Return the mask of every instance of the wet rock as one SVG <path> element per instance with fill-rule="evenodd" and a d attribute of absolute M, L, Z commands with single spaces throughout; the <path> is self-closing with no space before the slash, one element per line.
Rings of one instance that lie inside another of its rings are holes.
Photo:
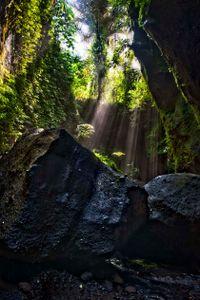
<path fill-rule="evenodd" d="M 187 218 L 187 221 L 191 222 L 200 221 L 200 176 L 191 174 L 182 173 L 178 174 L 172 174 L 159 176 L 154 179 L 144 186 L 149 195 L 148 200 L 150 211 L 150 218 L 158 220 L 166 224 L 171 225 L 179 220 L 179 218 Z"/>
<path fill-rule="evenodd" d="M 17 291 L 1 291 L 0 289 L 0 299 L 3 300 L 24 300 L 23 296 L 20 292 L 16 290 Z"/>
<path fill-rule="evenodd" d="M 117 273 L 115 273 L 113 277 L 113 282 L 117 284 L 123 284 L 124 282 L 123 278 Z"/>
<path fill-rule="evenodd" d="M 187 268 L 199 270 L 200 264 L 200 175 L 187 174 L 183 173 L 181 174 L 173 174 L 158 176 L 147 184 L 145 188 L 149 195 L 148 199 L 148 203 L 150 211 L 150 216 L 149 221 L 132 239 L 130 246 L 133 255 L 139 256 L 148 259 L 170 263 L 185 265 Z M 133 249 L 133 244 L 135 244 L 135 249 Z"/>
<path fill-rule="evenodd" d="M 186 1 L 174 0 L 170 1 L 166 0 L 154 0 L 146 2 L 148 8 L 142 16 L 146 19 L 143 26 L 139 25 L 141 16 L 139 8 L 135 1 L 131 1 L 130 8 L 130 13 L 132 20 L 134 35 L 132 47 L 137 58 L 142 66 L 141 69 L 146 80 L 161 117 L 163 126 L 165 130 L 160 132 L 162 136 L 165 131 L 170 139 L 170 147 L 172 152 L 178 158 L 177 165 L 177 170 L 181 172 L 190 172 L 199 174 L 200 166 L 200 145 L 199 112 L 196 105 L 200 108 L 199 93 L 200 88 L 199 81 L 200 55 L 198 53 L 200 45 L 197 41 L 199 36 L 200 12 L 200 5 L 198 0 L 191 1 L 187 0 Z M 156 169 L 158 175 L 168 172 L 166 167 L 165 172 Z M 189 102 L 194 103 L 192 107 Z M 161 157 L 166 158 L 162 153 Z M 195 29 L 191 31 L 193 25 Z"/>
<path fill-rule="evenodd" d="M 81 279 L 85 282 L 90 281 L 93 277 L 92 273 L 90 272 L 86 272 L 81 275 Z"/>
<path fill-rule="evenodd" d="M 103 284 L 97 281 L 93 280 L 83 284 L 78 277 L 69 274 L 65 272 L 50 271 L 41 273 L 31 282 L 32 290 L 31 295 L 24 295 L 22 300 L 45 300 L 49 299 L 56 300 L 61 300 L 66 299 L 75 300 L 80 299 L 85 300 L 102 299 L 107 300 L 116 299 L 125 300 L 130 299 L 134 300 L 155 299 L 177 300 L 182 299 L 189 299 L 198 300 L 200 295 L 200 275 L 188 275 L 173 271 L 167 268 L 164 270 L 158 267 L 157 270 L 145 271 L 142 276 L 134 276 L 134 278 L 124 276 L 127 278 L 123 285 L 117 286 L 113 285 L 113 289 L 111 290 L 106 289 L 104 283 Z M 136 274 L 134 270 L 129 269 L 129 275 Z M 167 271 L 169 275 L 165 275 Z M 128 288 L 127 291 L 124 289 Z"/>
<path fill-rule="evenodd" d="M 0 170 L 2 174 L 0 186 L 1 195 L 0 254 L 1 272 L 7 272 L 7 264 L 20 264 L 20 268 L 15 268 L 14 272 L 26 272 L 27 277 L 29 270 L 27 264 L 31 264 L 32 268 L 38 264 L 38 268 L 47 267 L 52 264 L 57 267 L 71 270 L 80 274 L 86 270 L 100 274 L 102 272 L 104 276 L 108 271 L 105 266 L 101 267 L 105 260 L 114 252 L 126 247 L 126 243 L 130 235 L 143 225 L 148 217 L 148 209 L 146 199 L 146 192 L 137 184 L 125 178 L 121 181 L 120 176 L 104 165 L 94 157 L 92 153 L 80 145 L 64 130 L 47 130 L 24 137 L 0 163 Z"/>
<path fill-rule="evenodd" d="M 26 282 L 20 282 L 18 285 L 20 290 L 21 290 L 26 293 L 31 292 L 31 290 L 32 288 L 30 283 Z"/>
<path fill-rule="evenodd" d="M 132 294 L 130 293 L 135 293 L 136 292 L 136 288 L 132 286 L 129 286 L 125 287 L 125 290 L 126 292 Z"/>
<path fill-rule="evenodd" d="M 200 87 L 199 83 L 200 79 L 199 69 L 200 67 L 200 58 L 199 54 L 200 48 L 199 38 L 200 18 L 199 19 L 200 11 L 200 4 L 198 0 L 188 1 L 183 1 L 175 0 L 171 1 L 165 0 L 161 1 L 157 0 L 153 0 L 148 10 L 148 18 L 154 20 L 154 23 L 147 22 L 145 28 L 148 33 L 156 42 L 159 48 L 160 48 L 165 59 L 172 68 L 177 81 L 180 88 L 186 97 L 194 106 L 194 108 L 200 110 L 200 103 L 199 99 Z"/>
<path fill-rule="evenodd" d="M 105 280 L 104 283 L 104 285 L 107 291 L 111 292 L 113 289 L 113 285 L 111 281 Z"/>

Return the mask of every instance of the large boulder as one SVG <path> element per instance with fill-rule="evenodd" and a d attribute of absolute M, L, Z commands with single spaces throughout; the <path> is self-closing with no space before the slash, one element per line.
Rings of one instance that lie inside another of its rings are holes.
<path fill-rule="evenodd" d="M 144 186 L 149 195 L 148 199 L 148 203 L 150 208 L 150 218 L 158 220 L 168 225 L 176 224 L 179 219 L 186 219 L 190 223 L 200 222 L 200 176 L 198 175 L 183 173 L 178 174 L 172 174 L 159 176 L 155 178 Z"/>
<path fill-rule="evenodd" d="M 135 249 L 131 254 L 164 262 L 187 265 L 193 268 L 195 265 L 198 269 L 200 265 L 200 176 L 191 174 L 181 173 L 183 174 L 173 174 L 158 176 L 144 186 L 149 196 L 148 199 L 148 204 L 150 211 L 149 222 L 132 238 L 131 243 L 136 245 Z"/>
<path fill-rule="evenodd" d="M 50 265 L 65 267 L 76 272 L 81 272 L 85 270 L 99 271 L 97 266 L 116 252 L 126 248 L 126 243 L 129 237 L 147 221 L 148 215 L 147 199 L 144 189 L 119 174 L 117 174 L 97 160 L 91 152 L 80 145 L 64 130 L 45 130 L 45 131 L 33 133 L 21 139 L 7 156 L 3 158 L 0 164 L 0 174 L 1 178 L 0 187 L 1 200 L 0 205 L 0 269 L 7 271 L 9 265 L 16 272 L 22 272 L 30 268 L 29 264 L 32 264 L 32 268 Z"/>

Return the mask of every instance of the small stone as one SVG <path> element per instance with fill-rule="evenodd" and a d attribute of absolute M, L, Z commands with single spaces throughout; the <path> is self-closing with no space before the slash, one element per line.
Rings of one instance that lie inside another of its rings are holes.
<path fill-rule="evenodd" d="M 30 283 L 26 282 L 20 282 L 18 285 L 20 290 L 24 291 L 26 293 L 31 291 L 32 287 Z"/>
<path fill-rule="evenodd" d="M 116 273 L 113 278 L 113 282 L 119 284 L 123 284 L 124 282 L 123 278 L 118 274 Z"/>
<path fill-rule="evenodd" d="M 107 280 L 105 280 L 104 283 L 104 287 L 105 287 L 107 291 L 111 292 L 113 290 L 113 286 L 112 282 L 111 282 Z"/>
<path fill-rule="evenodd" d="M 89 281 L 93 278 L 93 274 L 90 272 L 86 272 L 81 275 L 81 279 L 85 282 Z"/>
<path fill-rule="evenodd" d="M 131 293 L 135 293 L 136 291 L 135 287 L 131 286 L 127 286 L 125 289 L 126 292 Z"/>
<path fill-rule="evenodd" d="M 120 176 L 119 180 L 120 182 L 124 182 L 126 178 L 125 176 Z"/>
<path fill-rule="evenodd" d="M 122 286 L 121 285 L 117 285 L 116 289 L 120 294 L 122 291 Z"/>

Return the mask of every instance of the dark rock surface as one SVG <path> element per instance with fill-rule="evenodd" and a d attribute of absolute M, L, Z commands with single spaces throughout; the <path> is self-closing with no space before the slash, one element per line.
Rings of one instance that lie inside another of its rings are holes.
<path fill-rule="evenodd" d="M 176 85 L 173 75 L 169 70 L 169 68 L 165 60 L 161 54 L 160 50 L 155 43 L 147 34 L 143 28 L 138 24 L 139 12 L 132 2 L 130 8 L 130 15 L 133 21 L 133 25 L 134 37 L 133 42 L 131 46 L 135 54 L 141 65 L 143 72 L 148 83 L 149 88 L 159 109 L 166 111 L 172 111 L 175 109 L 177 100 L 181 98 L 181 94 Z"/>
<path fill-rule="evenodd" d="M 85 300 L 110 300 L 118 299 L 125 300 L 129 299 L 136 300 L 153 300 L 157 299 L 162 300 L 174 300 L 187 299 L 198 300 L 200 296 L 200 275 L 185 274 L 179 270 L 173 270 L 166 267 L 164 268 L 153 265 L 142 265 L 142 262 L 137 262 L 128 267 L 124 266 L 124 270 L 121 274 L 124 280 L 124 284 L 117 284 L 111 281 L 99 281 L 91 280 L 87 282 L 82 281 L 81 279 L 66 272 L 61 272 L 53 271 L 43 272 L 33 279 L 29 284 L 32 289 L 25 291 L 16 287 L 11 293 L 5 290 L 0 290 L 0 300 L 48 300 L 76 300 L 80 299 Z"/>
<path fill-rule="evenodd" d="M 172 218 L 174 214 L 178 218 L 187 218 L 187 222 L 191 222 L 200 221 L 200 176 L 191 174 L 183 173 L 178 174 L 172 174 L 159 176 L 154 179 L 144 186 L 149 196 L 148 198 L 148 202 L 150 209 L 150 219 L 156 219 L 172 226 Z"/>
<path fill-rule="evenodd" d="M 24 300 L 24 296 L 23 295 L 20 291 L 16 290 L 10 291 L 0 290 L 0 299 L 3 300 Z"/>
<path fill-rule="evenodd" d="M 145 191 L 135 183 L 115 173 L 97 160 L 92 153 L 80 145 L 64 130 L 48 130 L 40 133 L 36 133 L 23 138 L 3 160 L 0 167 L 1 171 L 1 227 L 0 254 L 1 272 L 6 271 L 8 265 L 16 263 L 15 272 L 24 272 L 27 277 L 28 268 L 27 264 L 31 263 L 38 271 L 44 263 L 46 268 L 49 262 L 79 273 L 92 269 L 95 273 L 96 266 L 103 262 L 115 252 L 125 247 L 129 236 L 146 222 L 148 215 L 148 211 Z M 101 272 L 107 272 L 105 267 Z"/>
<path fill-rule="evenodd" d="M 200 267 L 200 176 L 191 174 L 183 174 L 173 174 L 158 176 L 147 184 L 145 188 L 149 196 L 148 201 L 150 212 L 149 222 L 133 237 L 130 243 L 130 248 L 133 249 L 133 244 L 137 245 L 130 255 L 134 255 L 168 263 L 179 264 L 187 266 L 188 269 L 194 269 L 199 271 Z"/>
<path fill-rule="evenodd" d="M 23 137 L 0 163 L 1 180 L 0 189 L 1 193 L 0 260 L 0 300 L 21 299 L 26 300 L 49 299 L 55 300 L 68 299 L 193 299 L 199 299 L 199 288 L 200 280 L 198 275 L 190 275 L 192 271 L 199 272 L 200 260 L 200 176 L 191 174 L 174 174 L 158 176 L 145 186 L 146 191 L 136 183 L 112 171 L 96 159 L 91 152 L 81 146 L 64 130 L 46 130 Z M 155 263 L 149 266 L 145 261 L 138 264 L 139 258 L 160 263 L 169 263 L 175 267 L 158 266 Z M 67 274 L 66 270 L 78 276 Z M 122 257 L 122 264 L 117 258 Z M 183 267 L 180 271 L 178 265 Z"/>
<path fill-rule="evenodd" d="M 158 0 L 148 1 L 151 3 L 149 11 L 144 14 L 146 19 L 144 28 L 139 25 L 140 13 L 135 1 L 131 1 L 130 6 L 130 15 L 132 19 L 134 37 L 132 47 L 136 56 L 140 63 L 142 72 L 148 85 L 160 115 L 165 131 L 166 140 L 168 141 L 170 160 L 174 160 L 175 168 L 178 172 L 185 172 L 199 174 L 200 166 L 200 142 L 200 132 L 197 109 L 194 109 L 199 101 L 199 79 L 199 58 L 194 60 L 197 54 L 192 55 L 192 53 L 199 50 L 199 41 L 196 45 L 191 30 L 192 26 L 196 27 L 199 22 L 199 4 L 195 1 L 166 0 L 162 1 Z M 189 87 L 188 79 L 194 72 L 196 88 Z M 189 102 L 190 96 L 186 99 L 185 95 L 191 92 L 196 94 L 195 98 Z M 199 30 L 195 28 L 195 40 L 199 39 Z M 193 10 L 196 5 L 197 9 L 193 17 Z M 191 27 L 188 33 L 188 29 L 183 27 Z M 182 83 L 176 85 L 180 79 Z M 182 10 L 184 6 L 184 17 Z M 170 57 L 173 56 L 173 61 Z M 178 70 L 177 63 L 180 69 Z M 191 103 L 195 104 L 192 107 Z"/>
<path fill-rule="evenodd" d="M 190 0 L 183 1 L 179 0 L 152 0 L 148 12 L 148 16 L 145 27 L 148 32 L 156 42 L 164 55 L 165 59 L 172 68 L 178 82 L 180 88 L 190 102 L 200 109 L 200 103 L 199 99 L 200 89 L 200 75 L 199 71 L 200 67 L 200 41 L 199 37 L 200 23 L 200 2 L 197 0 L 190 1 Z"/>

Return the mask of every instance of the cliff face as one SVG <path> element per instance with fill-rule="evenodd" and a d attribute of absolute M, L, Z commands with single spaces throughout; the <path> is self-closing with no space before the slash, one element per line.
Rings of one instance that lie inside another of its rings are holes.
<path fill-rule="evenodd" d="M 3 0 L 0 6 L 0 78 L 2 77 L 6 68 L 10 68 L 7 63 L 8 62 L 8 58 L 10 55 L 9 47 L 8 45 L 10 44 L 9 35 L 9 27 L 8 22 L 9 24 L 9 19 L 8 14 L 9 16 L 8 7 L 9 1 L 5 0 Z"/>
<path fill-rule="evenodd" d="M 73 14 L 64 0 L 62 1 L 63 5 L 59 6 L 61 2 L 50 0 L 33 0 L 31 1 L 7 0 L 0 3 L 0 101 L 0 133 L 0 155 L 9 150 L 20 135 L 32 127 L 40 128 L 59 127 L 61 126 L 70 129 L 72 117 L 74 125 L 76 122 L 76 110 L 74 100 L 71 92 L 72 72 L 72 56 L 70 50 L 71 44 L 70 40 L 74 32 L 73 25 Z M 66 44 L 66 50 L 61 49 L 60 41 L 58 35 L 61 33 L 65 32 L 68 37 Z M 57 21 L 63 13 L 65 17 L 61 24 L 52 19 L 57 15 Z M 63 29 L 64 23 L 68 23 L 67 27 Z"/>
<path fill-rule="evenodd" d="M 3 0 L 0 6 L 0 60 L 1 66 L 0 78 L 3 78 L 10 71 L 15 75 L 19 70 L 22 74 L 29 66 L 38 56 L 43 57 L 45 51 L 48 47 L 50 38 L 49 33 L 51 18 L 50 11 L 54 4 L 52 0 L 45 0 L 42 4 L 41 0 L 35 3 L 26 1 L 10 0 Z M 26 17 L 28 14 L 29 18 Z"/>
<path fill-rule="evenodd" d="M 179 87 L 189 101 L 200 109 L 200 102 L 199 98 L 200 92 L 200 74 L 199 70 L 200 66 L 200 39 L 199 35 L 200 27 L 200 2 L 197 0 L 190 1 L 188 0 L 184 1 L 178 0 L 165 0 L 161 1 L 157 0 L 153 0 L 150 5 L 147 20 L 145 24 L 145 29 L 156 42 L 158 46 L 161 50 L 168 64 L 172 69 L 177 81 Z"/>
<path fill-rule="evenodd" d="M 173 162 L 175 170 L 183 171 L 198 172 L 199 166 L 199 155 L 200 151 L 199 140 L 200 136 L 198 111 L 199 103 L 199 68 L 200 64 L 198 54 L 199 43 L 198 39 L 199 17 L 199 1 L 194 1 L 191 5 L 191 1 L 156 1 L 152 1 L 144 14 L 144 25 L 139 24 L 140 15 L 139 10 L 134 1 L 131 2 L 130 9 L 130 14 L 133 21 L 134 39 L 132 46 L 136 56 L 142 65 L 142 70 L 154 99 L 162 120 L 165 130 L 165 137 L 167 144 L 167 151 Z"/>

